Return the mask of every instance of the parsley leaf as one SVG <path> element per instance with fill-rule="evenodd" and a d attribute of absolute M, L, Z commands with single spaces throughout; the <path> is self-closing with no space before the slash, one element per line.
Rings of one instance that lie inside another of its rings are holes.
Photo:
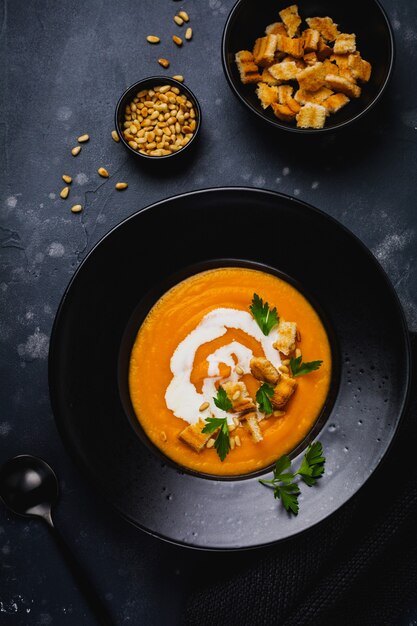
<path fill-rule="evenodd" d="M 259 406 L 260 411 L 261 411 L 268 415 L 272 413 L 273 409 L 272 404 L 270 399 L 274 396 L 274 388 L 267 383 L 263 383 L 256 393 L 256 400 Z"/>
<path fill-rule="evenodd" d="M 202 431 L 204 433 L 210 433 L 214 432 L 219 428 L 219 432 L 217 436 L 215 441 L 214 446 L 221 461 L 223 461 L 227 455 L 230 450 L 230 438 L 228 426 L 227 421 L 227 417 L 221 418 L 208 417 L 206 420 L 206 424 Z"/>
<path fill-rule="evenodd" d="M 217 393 L 217 396 L 213 398 L 215 404 L 218 408 L 223 410 L 226 411 L 230 411 L 232 408 L 232 403 L 223 387 L 219 386 Z"/>
<path fill-rule="evenodd" d="M 295 377 L 307 374 L 320 368 L 323 361 L 320 360 L 308 362 L 302 362 L 302 356 L 290 359 L 290 365 L 291 371 L 294 377 Z"/>
<path fill-rule="evenodd" d="M 264 335 L 268 335 L 270 331 L 279 321 L 277 310 L 275 307 L 270 311 L 269 305 L 266 301 L 264 305 L 264 301 L 255 293 L 253 297 L 252 303 L 250 307 L 250 310 L 255 320 L 262 331 Z"/>
<path fill-rule="evenodd" d="M 300 475 L 303 481 L 309 486 L 316 484 L 318 478 L 322 476 L 324 472 L 325 458 L 322 454 L 322 444 L 319 442 L 315 442 L 314 444 L 310 444 L 299 469 L 296 474 Z"/>
<path fill-rule="evenodd" d="M 274 490 L 274 497 L 281 500 L 284 507 L 288 512 L 292 512 L 294 515 L 298 515 L 299 507 L 298 498 L 300 494 L 300 489 L 296 483 L 290 483 L 279 486 L 277 485 Z"/>

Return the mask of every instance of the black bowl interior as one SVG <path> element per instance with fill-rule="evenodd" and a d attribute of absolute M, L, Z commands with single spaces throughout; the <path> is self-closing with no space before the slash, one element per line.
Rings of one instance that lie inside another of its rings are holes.
<path fill-rule="evenodd" d="M 388 81 L 392 69 L 394 49 L 392 30 L 385 12 L 377 0 L 359 0 L 334 2 L 330 0 L 300 0 L 298 4 L 300 16 L 304 19 L 308 17 L 329 16 L 338 24 L 340 32 L 357 33 L 357 47 L 362 57 L 372 63 L 372 74 L 369 83 L 363 86 L 361 97 L 353 100 L 337 113 L 328 117 L 324 128 L 320 132 L 341 127 L 362 116 L 380 97 Z M 234 58 L 237 51 L 244 49 L 252 50 L 256 38 L 263 36 L 266 25 L 280 20 L 278 12 L 292 3 L 288 0 L 263 0 L 262 4 L 254 0 L 239 0 L 230 13 L 224 32 L 222 53 L 225 72 L 233 91 L 244 104 L 267 121 L 278 127 L 305 133 L 313 133 L 318 131 L 313 129 L 297 129 L 294 124 L 283 122 L 276 118 L 270 108 L 263 110 L 255 92 L 256 85 L 242 85 Z M 302 27 L 308 26 L 303 22 Z"/>
<path fill-rule="evenodd" d="M 201 108 L 197 99 L 191 90 L 182 83 L 172 78 L 163 76 L 154 76 L 143 79 L 132 85 L 122 94 L 117 104 L 115 112 L 115 121 L 116 129 L 121 141 L 128 151 L 135 156 L 153 161 L 170 158 L 181 154 L 194 143 L 199 131 L 201 123 Z M 125 107 L 136 97 L 137 93 L 145 89 L 150 89 L 156 86 L 166 85 L 164 84 L 170 84 L 181 90 L 193 104 L 196 112 L 196 128 L 193 136 L 187 144 L 182 149 L 167 155 L 157 157 L 143 154 L 135 150 L 130 146 L 123 136 Z"/>
<path fill-rule="evenodd" d="M 67 290 L 58 311 L 51 338 L 49 376 L 51 400 L 59 431 L 77 463 L 113 506 L 136 526 L 174 542 L 204 549 L 239 549 L 264 545 L 290 537 L 314 525 L 344 504 L 366 481 L 383 458 L 395 434 L 406 400 L 409 383 L 409 338 L 401 308 L 392 286 L 370 252 L 350 233 L 333 219 L 305 204 L 282 195 L 254 189 L 228 188 L 189 193 L 163 201 L 130 217 L 106 235 L 81 264 Z M 227 258 L 244 259 L 274 268 L 297 281 L 325 314 L 339 344 L 340 381 L 328 421 L 318 435 L 326 454 L 326 474 L 317 487 L 303 489 L 300 513 L 295 519 L 287 515 L 255 476 L 233 480 L 215 480 L 183 471 L 162 459 L 132 430 L 121 400 L 118 376 L 120 351 L 129 321 L 141 300 L 173 275 L 193 265 Z M 170 237 L 163 254 L 153 235 L 163 223 Z M 270 225 L 261 238 L 252 236 L 254 218 Z M 294 237 L 282 237 L 277 245 L 277 233 L 297 233 L 297 255 L 294 251 Z M 234 237 L 218 237 L 218 224 Z"/>

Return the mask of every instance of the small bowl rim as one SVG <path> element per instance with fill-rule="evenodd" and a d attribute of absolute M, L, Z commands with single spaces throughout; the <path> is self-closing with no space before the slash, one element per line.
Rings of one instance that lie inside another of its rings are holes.
<path fill-rule="evenodd" d="M 286 126 L 279 120 L 270 119 L 259 110 L 246 101 L 235 85 L 226 61 L 227 55 L 226 43 L 228 38 L 230 25 L 240 4 L 248 0 L 237 0 L 230 11 L 225 23 L 222 36 L 221 49 L 221 53 L 223 70 L 229 85 L 232 91 L 242 104 L 259 118 L 274 127 L 282 130 L 300 134 L 318 134 L 328 132 L 334 132 L 345 128 L 351 124 L 357 121 L 369 112 L 377 103 L 381 98 L 386 89 L 392 74 L 395 58 L 395 42 L 393 30 L 391 23 L 385 10 L 379 0 L 371 0 L 378 8 L 385 23 L 389 37 L 389 60 L 387 73 L 385 79 L 376 95 L 368 104 L 364 109 L 352 117 L 333 126 L 329 126 L 318 129 L 305 129 L 294 126 Z"/>
<path fill-rule="evenodd" d="M 118 100 L 115 111 L 115 129 L 120 140 L 126 149 L 135 156 L 154 161 L 170 158 L 183 153 L 194 141 L 198 134 L 200 129 L 202 116 L 201 107 L 197 98 L 190 88 L 175 79 L 171 77 L 158 75 L 143 78 L 127 87 Z M 140 90 L 141 85 L 150 81 L 156 81 L 156 87 L 158 83 L 165 84 L 170 84 L 177 87 L 185 92 L 191 99 L 197 110 L 196 128 L 190 141 L 179 150 L 168 155 L 153 156 L 141 153 L 133 149 L 124 138 L 119 125 L 118 118 L 121 107 L 124 100 L 130 91 Z"/>

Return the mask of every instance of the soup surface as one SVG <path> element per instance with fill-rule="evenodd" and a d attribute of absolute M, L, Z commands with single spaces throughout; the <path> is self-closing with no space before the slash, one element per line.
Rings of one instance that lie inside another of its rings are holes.
<path fill-rule="evenodd" d="M 270 465 L 282 455 L 291 451 L 310 431 L 321 411 L 329 390 L 332 366 L 330 345 L 325 329 L 317 313 L 301 293 L 287 282 L 269 273 L 246 268 L 228 267 L 201 272 L 179 283 L 162 296 L 153 307 L 142 324 L 134 342 L 129 365 L 129 387 L 133 407 L 140 424 L 151 441 L 167 456 L 179 464 L 195 471 L 215 475 L 236 475 L 249 473 Z M 260 409 L 256 394 L 264 382 L 253 374 L 252 357 L 262 357 L 261 362 L 268 361 L 278 375 L 297 386 L 283 408 L 265 416 Z M 201 435 L 208 440 L 198 451 L 179 435 L 187 429 L 206 425 L 209 417 L 223 418 L 226 414 L 233 446 L 222 461 L 210 438 L 215 438 L 216 433 Z M 226 413 L 212 401 L 222 384 L 228 386 L 233 390 L 236 384 L 245 387 L 245 396 L 254 407 L 250 415 L 257 417 L 253 428 L 260 429 L 257 437 L 250 427 L 247 410 Z M 255 293 L 278 310 L 279 323 L 265 336 L 249 310 Z M 297 330 L 297 342 L 283 353 L 273 345 L 279 340 L 284 319 L 290 321 Z M 288 361 L 302 353 L 302 362 L 323 361 L 318 370 L 293 378 Z"/>

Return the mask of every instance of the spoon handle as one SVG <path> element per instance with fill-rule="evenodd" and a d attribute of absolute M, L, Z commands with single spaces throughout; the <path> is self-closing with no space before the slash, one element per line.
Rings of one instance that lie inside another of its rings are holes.
<path fill-rule="evenodd" d="M 107 609 L 100 598 L 88 575 L 69 547 L 64 539 L 53 523 L 50 517 L 46 521 L 65 560 L 80 590 L 83 594 L 89 606 L 96 617 L 100 626 L 116 626 L 111 618 Z"/>

